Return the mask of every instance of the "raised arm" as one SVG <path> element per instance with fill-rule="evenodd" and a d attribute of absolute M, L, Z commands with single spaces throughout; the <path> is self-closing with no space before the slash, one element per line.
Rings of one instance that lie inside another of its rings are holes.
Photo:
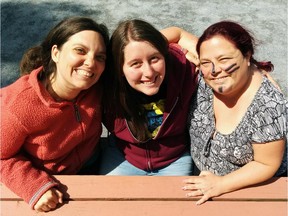
<path fill-rule="evenodd" d="M 196 51 L 196 46 L 198 39 L 196 36 L 178 27 L 167 27 L 169 28 L 162 29 L 161 32 L 167 39 L 169 42 L 170 43 L 176 43 L 180 45 L 180 46 L 188 51 L 186 54 L 186 58 L 190 61 L 194 63 L 195 65 L 199 65 L 199 61 L 197 52 Z"/>

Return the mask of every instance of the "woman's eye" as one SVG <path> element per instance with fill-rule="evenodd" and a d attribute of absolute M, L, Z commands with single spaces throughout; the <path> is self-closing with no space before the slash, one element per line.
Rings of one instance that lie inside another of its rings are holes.
<path fill-rule="evenodd" d="M 226 62 L 230 60 L 232 58 L 222 58 L 218 61 L 222 62 Z"/>
<path fill-rule="evenodd" d="M 81 48 L 75 48 L 74 50 L 79 54 L 85 54 L 85 50 Z"/>
<path fill-rule="evenodd" d="M 210 62 L 201 62 L 201 66 L 206 67 L 210 66 Z"/>
<path fill-rule="evenodd" d="M 96 59 L 101 62 L 105 62 L 106 60 L 106 55 L 98 55 L 100 56 L 96 56 Z"/>
<path fill-rule="evenodd" d="M 156 56 L 155 56 L 151 58 L 152 63 L 153 62 L 156 62 L 160 59 Z"/>
<path fill-rule="evenodd" d="M 137 67 L 141 64 L 138 62 L 134 62 L 130 65 L 133 67 Z"/>

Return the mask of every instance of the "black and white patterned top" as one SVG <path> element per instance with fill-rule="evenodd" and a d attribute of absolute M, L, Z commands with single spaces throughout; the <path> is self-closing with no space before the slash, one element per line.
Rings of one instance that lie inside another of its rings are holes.
<path fill-rule="evenodd" d="M 281 139 L 287 137 L 287 128 L 288 104 L 283 94 L 276 89 L 266 77 L 264 77 L 261 86 L 255 96 L 246 113 L 236 128 L 231 134 L 225 135 L 218 132 L 215 127 L 215 123 L 213 107 L 213 91 L 205 82 L 201 74 L 199 77 L 199 86 L 195 97 L 193 98 L 188 119 L 188 124 L 191 141 L 191 154 L 196 166 L 200 171 L 207 170 L 212 172 L 217 175 L 225 175 L 233 171 L 238 169 L 249 162 L 253 160 L 253 152 L 252 143 L 265 143 Z M 285 172 L 287 168 L 287 151 L 285 151 L 283 162 L 276 175 L 279 175 Z M 287 148 L 287 139 L 286 146 Z"/>

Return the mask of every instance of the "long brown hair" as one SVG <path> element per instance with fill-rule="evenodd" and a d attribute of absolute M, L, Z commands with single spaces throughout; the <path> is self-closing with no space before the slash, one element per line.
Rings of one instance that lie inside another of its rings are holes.
<path fill-rule="evenodd" d="M 41 73 L 39 78 L 42 80 L 47 78 L 51 74 L 56 71 L 56 66 L 54 62 L 51 58 L 51 49 L 55 44 L 60 49 L 67 40 L 73 35 L 79 32 L 86 30 L 91 30 L 97 32 L 102 35 L 105 45 L 108 46 L 109 40 L 109 36 L 107 27 L 105 25 L 96 23 L 95 21 L 87 17 L 71 17 L 65 19 L 52 28 L 44 40 L 40 45 L 33 47 L 27 50 L 24 54 L 20 63 L 20 75 L 29 74 L 32 70 L 37 68 L 43 65 L 43 70 Z"/>
<path fill-rule="evenodd" d="M 266 62 L 258 62 L 258 61 L 254 59 L 253 55 L 254 53 L 255 41 L 254 37 L 250 34 L 248 30 L 247 30 L 239 24 L 235 22 L 231 21 L 223 21 L 216 23 L 208 27 L 200 37 L 197 44 L 196 49 L 198 53 L 199 57 L 201 55 L 200 51 L 200 47 L 203 42 L 211 38 L 216 35 L 221 35 L 235 45 L 236 48 L 240 50 L 243 56 L 246 56 L 250 52 L 251 56 L 250 62 L 255 65 L 258 69 L 267 71 L 268 72 L 273 71 L 274 66 L 273 65 L 270 61 Z"/>
<path fill-rule="evenodd" d="M 136 41 L 146 41 L 156 48 L 165 58 L 166 63 L 167 62 L 168 50 L 168 43 L 165 37 L 155 28 L 150 24 L 142 20 L 136 19 L 119 22 L 120 23 L 112 35 L 109 46 L 108 53 L 108 68 L 107 72 L 104 76 L 106 81 L 106 92 L 109 96 L 104 99 L 106 109 L 116 109 L 116 115 L 126 119 L 133 134 L 138 140 L 143 141 L 148 139 L 146 117 L 142 115 L 143 111 L 141 104 L 141 100 L 139 100 L 139 94 L 136 96 L 135 90 L 129 85 L 123 73 L 124 55 L 124 49 L 131 40 Z"/>

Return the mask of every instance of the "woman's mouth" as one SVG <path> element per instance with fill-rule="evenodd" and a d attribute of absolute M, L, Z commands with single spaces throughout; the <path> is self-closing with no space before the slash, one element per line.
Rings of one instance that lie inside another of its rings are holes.
<path fill-rule="evenodd" d="M 142 84 L 147 85 L 154 85 L 156 83 L 157 77 L 155 77 L 154 80 L 149 80 L 141 81 Z"/>
<path fill-rule="evenodd" d="M 230 77 L 228 76 L 224 76 L 222 77 L 216 78 L 214 77 L 210 79 L 212 81 L 217 84 L 221 84 L 225 81 L 227 77 Z"/>
<path fill-rule="evenodd" d="M 75 70 L 76 73 L 81 76 L 84 77 L 90 78 L 94 76 L 94 73 L 89 72 L 85 70 L 81 70 L 77 69 L 79 70 Z"/>

